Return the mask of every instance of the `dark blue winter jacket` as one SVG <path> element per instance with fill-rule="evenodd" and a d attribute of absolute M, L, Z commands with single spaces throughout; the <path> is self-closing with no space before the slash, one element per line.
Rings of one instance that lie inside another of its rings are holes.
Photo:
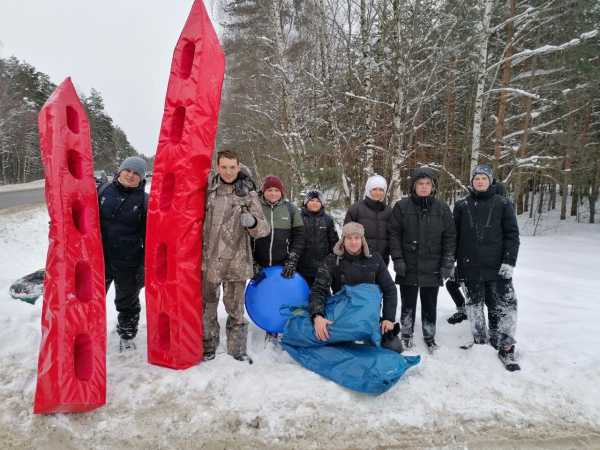
<path fill-rule="evenodd" d="M 147 202 L 148 194 L 145 193 L 145 179 L 135 188 L 128 188 L 120 184 L 116 178 L 110 184 L 99 187 L 99 204 L 100 220 L 105 262 L 117 267 L 132 268 L 141 266 L 144 261 L 144 251 L 146 220 Z"/>

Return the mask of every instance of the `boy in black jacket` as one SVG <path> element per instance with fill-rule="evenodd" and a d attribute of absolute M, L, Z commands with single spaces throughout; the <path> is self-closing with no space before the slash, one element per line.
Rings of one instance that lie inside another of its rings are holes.
<path fill-rule="evenodd" d="M 122 162 L 113 181 L 98 187 L 100 222 L 105 264 L 105 283 L 107 292 L 112 282 L 115 282 L 115 303 L 118 314 L 117 331 L 120 337 L 120 351 L 135 349 L 134 339 L 137 335 L 140 310 L 139 293 L 144 283 L 144 250 L 146 229 L 147 195 L 145 191 L 145 182 L 146 162 L 140 157 L 129 157 Z"/>
<path fill-rule="evenodd" d="M 342 237 L 334 247 L 334 253 L 328 256 L 318 270 L 316 278 L 311 290 L 309 307 L 317 338 L 323 341 L 329 340 L 329 333 L 327 327 L 332 322 L 325 318 L 325 305 L 332 292 L 336 293 L 345 285 L 355 285 L 365 283 L 377 284 L 383 293 L 381 325 L 381 334 L 393 332 L 397 302 L 397 291 L 394 283 L 381 256 L 376 253 L 371 254 L 366 240 L 363 226 L 359 223 L 349 222 L 342 228 Z M 395 351 L 403 351 L 399 349 Z"/>
<path fill-rule="evenodd" d="M 389 226 L 391 252 L 396 274 L 396 281 L 400 286 L 402 304 L 401 313 L 402 338 L 406 347 L 412 347 L 417 300 L 420 295 L 422 329 L 424 339 L 428 350 L 431 354 L 438 348 L 435 340 L 436 326 L 437 300 L 439 288 L 444 280 L 450 277 L 454 262 L 456 235 L 452 214 L 446 203 L 435 198 L 435 179 L 432 170 L 426 166 L 415 170 L 412 176 L 412 185 L 410 197 L 398 201 L 393 208 Z"/>
<path fill-rule="evenodd" d="M 307 193 L 304 200 L 304 206 L 301 211 L 304 227 L 304 242 L 305 246 L 297 266 L 298 271 L 304 278 L 311 287 L 314 282 L 318 268 L 322 263 L 327 255 L 331 254 L 334 246 L 337 242 L 339 238 L 332 217 L 324 211 L 324 205 L 320 191 L 314 190 Z"/>
<path fill-rule="evenodd" d="M 484 302 L 488 307 L 490 334 L 490 343 L 499 350 L 499 357 L 509 371 L 520 369 L 515 359 L 515 336 L 517 316 L 517 300 L 512 282 L 512 276 L 517 257 L 520 242 L 518 225 L 511 201 L 497 194 L 491 187 L 493 176 L 491 168 L 486 165 L 479 165 L 474 169 L 471 179 L 470 194 L 455 204 L 454 216 L 457 232 L 457 277 L 465 283 L 467 301 L 466 306 L 475 344 L 483 344 L 487 341 L 486 324 L 483 308 Z"/>
<path fill-rule="evenodd" d="M 452 325 L 460 323 L 468 318 L 466 313 L 464 296 L 460 289 L 460 284 L 454 275 L 446 281 L 445 285 L 448 292 L 456 306 L 457 311 L 448 318 L 447 322 Z M 494 193 L 507 198 L 507 193 L 504 184 L 494 178 L 491 188 L 494 192 Z"/>

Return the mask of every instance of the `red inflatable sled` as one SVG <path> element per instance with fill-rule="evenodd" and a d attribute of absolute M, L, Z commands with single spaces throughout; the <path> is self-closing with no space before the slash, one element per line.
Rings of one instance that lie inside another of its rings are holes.
<path fill-rule="evenodd" d="M 155 164 L 148 210 L 145 267 L 148 355 L 149 363 L 177 369 L 184 369 L 199 363 L 203 356 L 202 300 L 201 278 L 202 236 L 206 190 L 216 135 L 224 70 L 224 55 L 202 1 L 195 0 L 174 52 Z"/>
<path fill-rule="evenodd" d="M 39 113 L 40 144 L 45 175 L 45 195 L 50 218 L 49 243 L 46 267 L 42 316 L 42 334 L 38 365 L 38 374 L 33 413 L 81 412 L 92 410 L 106 404 L 106 321 L 103 253 L 100 235 L 98 205 L 93 169 L 89 124 L 86 115 L 71 81 L 68 77 L 55 91 Z"/>

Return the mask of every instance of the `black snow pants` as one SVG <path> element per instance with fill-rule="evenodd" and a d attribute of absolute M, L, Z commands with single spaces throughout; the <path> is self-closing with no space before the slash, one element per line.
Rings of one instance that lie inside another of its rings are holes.
<path fill-rule="evenodd" d="M 458 311 L 465 311 L 465 299 L 460 289 L 460 284 L 453 279 L 448 279 L 445 285 L 447 290 L 456 306 Z"/>
<path fill-rule="evenodd" d="M 421 307 L 421 313 L 423 337 L 426 343 L 433 341 L 435 337 L 436 327 L 437 299 L 439 287 L 421 287 L 409 285 L 400 285 L 401 301 L 401 332 L 403 337 L 409 337 L 413 335 L 416 312 L 417 297 L 420 293 Z"/>
<path fill-rule="evenodd" d="M 301 274 L 304 279 L 307 283 L 310 289 L 311 288 L 314 283 L 316 278 L 316 276 L 310 276 L 302 274 Z"/>
<path fill-rule="evenodd" d="M 485 340 L 487 336 L 486 323 L 484 312 L 484 303 L 488 309 L 489 340 L 501 347 L 510 347 L 516 342 L 515 338 L 517 318 L 517 299 L 511 279 L 499 278 L 491 281 L 465 281 L 466 297 L 466 311 L 470 322 L 473 335 L 475 339 Z"/>
<path fill-rule="evenodd" d="M 141 309 L 139 297 L 140 290 L 144 285 L 144 266 L 136 268 L 128 268 L 116 267 L 108 261 L 105 266 L 105 287 L 107 292 L 112 282 L 114 281 L 115 287 L 115 305 L 118 312 L 118 318 L 117 331 L 120 337 L 124 339 L 132 339 L 137 335 L 139 318 Z"/>

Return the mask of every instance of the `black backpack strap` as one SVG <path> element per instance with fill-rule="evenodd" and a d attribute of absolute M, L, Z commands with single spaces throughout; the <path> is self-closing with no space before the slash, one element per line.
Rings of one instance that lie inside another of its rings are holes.
<path fill-rule="evenodd" d="M 293 228 L 293 222 L 295 213 L 294 208 L 294 207 L 291 203 L 291 202 L 286 200 L 285 202 L 288 212 L 290 220 L 290 229 Z"/>
<path fill-rule="evenodd" d="M 360 201 L 361 203 L 360 199 L 356 204 L 355 202 L 356 208 L 356 213 L 354 218 L 352 218 L 352 220 L 358 223 L 360 223 Z"/>

